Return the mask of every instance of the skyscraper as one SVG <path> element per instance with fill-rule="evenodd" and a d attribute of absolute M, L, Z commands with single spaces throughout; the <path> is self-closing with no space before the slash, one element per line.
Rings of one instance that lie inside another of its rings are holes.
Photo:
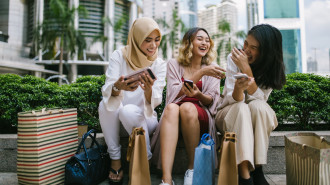
<path fill-rule="evenodd" d="M 179 14 L 186 27 L 189 28 L 196 27 L 197 25 L 198 18 L 197 13 L 197 0 L 179 0 Z"/>
<path fill-rule="evenodd" d="M 230 36 L 234 37 L 233 33 L 237 32 L 237 9 L 236 4 L 234 1 L 230 0 L 221 0 L 223 1 L 219 4 L 215 5 L 208 5 L 205 10 L 202 10 L 198 12 L 198 26 L 204 28 L 209 32 L 210 36 L 213 36 L 221 33 L 219 29 L 218 30 L 219 22 L 223 20 L 227 21 L 230 25 L 230 29 L 232 34 Z M 224 68 L 226 68 L 226 61 L 227 55 L 226 57 L 225 47 L 223 47 L 220 53 L 218 53 L 218 54 L 220 58 L 219 65 Z M 217 37 L 212 39 L 214 39 L 214 48 L 216 49 L 218 46 L 222 38 Z M 225 43 L 222 45 L 225 46 L 227 44 Z"/>
<path fill-rule="evenodd" d="M 257 24 L 263 23 L 267 23 L 273 26 L 278 28 L 282 33 L 284 61 L 286 69 L 286 73 L 301 72 L 307 72 L 306 56 L 305 31 L 304 8 L 304 4 L 303 0 L 247 0 L 247 10 L 248 26 L 249 28 Z"/>

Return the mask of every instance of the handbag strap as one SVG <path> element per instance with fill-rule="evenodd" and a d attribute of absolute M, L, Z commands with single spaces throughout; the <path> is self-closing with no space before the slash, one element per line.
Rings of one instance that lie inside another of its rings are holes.
<path fill-rule="evenodd" d="M 202 136 L 199 144 L 202 143 L 206 145 L 214 145 L 215 143 L 213 139 L 208 133 L 204 133 Z M 212 141 L 211 142 L 207 142 L 207 138 L 210 138 L 208 139 Z"/>
<path fill-rule="evenodd" d="M 76 154 L 78 154 L 82 146 L 85 152 L 86 157 L 89 161 L 89 158 L 87 150 L 85 143 L 85 139 L 86 140 L 88 136 L 91 137 L 92 141 L 92 145 L 91 143 L 90 148 L 92 148 L 94 144 L 95 143 L 99 152 L 102 153 L 101 148 L 99 144 L 96 140 L 96 131 L 93 129 L 91 129 L 91 130 L 84 134 L 80 143 L 77 149 Z M 94 133 L 94 136 L 91 134 Z"/>

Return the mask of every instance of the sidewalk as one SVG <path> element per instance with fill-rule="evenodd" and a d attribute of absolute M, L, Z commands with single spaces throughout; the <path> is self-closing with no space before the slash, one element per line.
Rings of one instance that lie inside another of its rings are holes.
<path fill-rule="evenodd" d="M 18 185 L 16 173 L 0 173 L 0 185 Z M 286 185 L 286 175 L 284 174 L 269 174 L 265 176 L 270 185 Z M 155 174 L 151 174 L 151 177 L 152 185 L 159 185 L 161 180 L 160 179 L 162 178 Z M 183 175 L 176 175 L 173 177 L 176 185 L 183 185 Z M 126 175 L 125 173 L 124 184 L 124 185 L 128 183 L 127 173 Z M 98 185 L 108 185 L 108 181 L 107 180 L 103 182 Z M 217 177 L 216 175 L 216 181 L 214 182 L 217 182 Z"/>

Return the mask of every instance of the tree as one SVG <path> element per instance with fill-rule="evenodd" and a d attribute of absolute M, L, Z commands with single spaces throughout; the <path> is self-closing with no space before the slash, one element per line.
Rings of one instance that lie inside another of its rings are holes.
<path fill-rule="evenodd" d="M 173 10 L 172 13 L 172 18 L 170 24 L 167 23 L 165 19 L 156 19 L 156 23 L 157 21 L 159 25 L 161 25 L 164 30 L 168 30 L 169 31 L 165 31 L 162 36 L 162 40 L 160 44 L 160 48 L 162 49 L 162 53 L 164 58 L 167 59 L 167 50 L 168 44 L 169 44 L 172 50 L 172 59 L 174 56 L 174 47 L 179 39 L 177 38 L 179 30 L 182 33 L 186 31 L 186 28 L 183 22 L 179 16 L 177 10 Z"/>
<path fill-rule="evenodd" d="M 81 6 L 70 8 L 61 0 L 50 0 L 50 7 L 49 11 L 46 11 L 45 19 L 41 25 L 42 32 L 41 41 L 41 48 L 46 48 L 50 51 L 54 51 L 59 41 L 60 54 L 59 71 L 59 75 L 62 76 L 63 74 L 63 54 L 64 50 L 68 52 L 71 56 L 76 53 L 80 56 L 86 47 L 86 42 L 84 37 L 81 32 L 74 28 L 74 20 L 76 12 L 78 11 L 80 15 L 87 16 L 88 13 L 86 9 Z M 58 84 L 61 85 L 62 83 L 61 78 L 59 78 Z"/>
<path fill-rule="evenodd" d="M 128 21 L 129 17 L 127 14 L 123 14 L 116 22 L 115 20 L 114 26 L 112 23 L 109 17 L 104 16 L 102 19 L 102 25 L 105 26 L 108 24 L 112 27 L 113 27 L 114 32 L 116 33 L 120 31 L 125 23 Z M 102 42 L 102 46 L 103 50 L 104 50 L 106 42 L 110 39 L 102 33 L 94 37 L 92 43 L 94 43 L 100 41 Z M 114 37 L 114 40 L 113 49 L 116 50 L 116 43 L 118 38 Z M 124 40 L 122 40 L 123 45 L 125 45 L 126 44 Z"/>
<path fill-rule="evenodd" d="M 215 39 L 219 38 L 219 43 L 217 47 L 217 51 L 218 55 L 217 59 L 217 63 L 220 64 L 220 62 L 221 52 L 224 51 L 226 56 L 230 53 L 233 47 L 242 47 L 242 45 L 240 44 L 238 39 L 245 39 L 246 35 L 247 34 L 243 31 L 238 31 L 234 33 L 232 32 L 231 27 L 229 22 L 225 20 L 221 20 L 218 24 L 218 31 L 221 33 L 212 35 L 213 39 Z"/>

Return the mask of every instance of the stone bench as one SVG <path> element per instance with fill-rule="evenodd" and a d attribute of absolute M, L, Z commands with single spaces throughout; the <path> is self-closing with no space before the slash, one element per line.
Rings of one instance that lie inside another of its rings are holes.
<path fill-rule="evenodd" d="M 269 148 L 268 153 L 268 164 L 264 166 L 264 172 L 267 174 L 286 174 L 285 160 L 284 135 L 294 132 L 290 131 L 280 132 L 276 131 L 271 133 Z M 17 141 L 17 134 L 0 134 L 0 159 L 2 159 L 0 167 L 0 172 L 16 172 Z M 187 158 L 182 138 L 177 145 L 175 160 L 173 168 L 173 174 L 182 174 L 185 172 L 187 165 Z M 122 157 L 123 165 L 127 170 L 128 166 L 126 160 L 126 151 L 128 143 L 128 138 L 121 138 L 122 152 Z M 314 131 L 317 135 L 325 137 L 330 142 L 330 131 Z M 103 134 L 97 134 L 97 139 L 100 144 L 105 144 Z M 157 173 L 159 172 L 154 166 L 150 169 L 152 173 Z M 90 140 L 87 141 L 90 142 Z"/>

